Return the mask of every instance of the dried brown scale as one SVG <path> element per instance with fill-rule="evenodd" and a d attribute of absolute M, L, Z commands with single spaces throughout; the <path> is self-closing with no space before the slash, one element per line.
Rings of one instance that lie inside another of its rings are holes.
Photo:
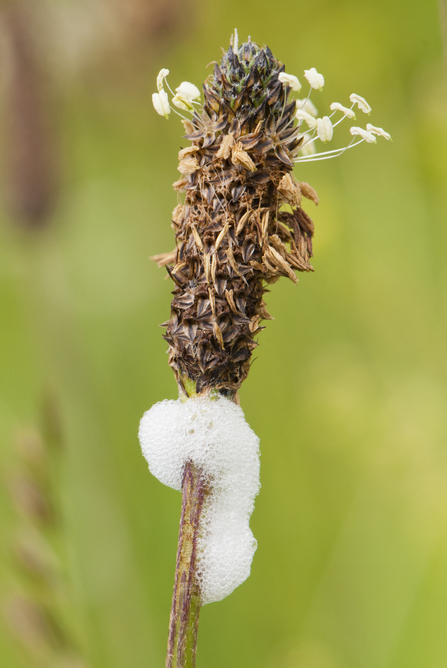
<path fill-rule="evenodd" d="M 263 328 L 260 324 L 263 319 L 270 319 L 262 298 L 268 285 L 284 275 L 297 283 L 296 271 L 311 271 L 313 223 L 300 205 L 303 196 L 318 202 L 316 192 L 307 183 L 299 184 L 291 173 L 302 140 L 294 119 L 296 103 L 288 100 L 290 89 L 277 80 L 284 67 L 269 50 L 248 42 L 239 48 L 237 54 L 230 48 L 203 85 L 205 104 L 190 120 L 184 122 L 187 139 L 193 143 L 179 152 L 181 179 L 174 184 L 175 190 L 186 193 L 185 202 L 174 209 L 172 222 L 177 244 L 175 254 L 163 254 L 154 258 L 160 266 L 165 265 L 176 286 L 164 337 L 169 345 L 169 361 L 184 392 L 183 379 L 195 380 L 197 394 L 214 387 L 227 394 L 234 394 L 248 374 L 252 352 L 257 345 L 255 338 Z"/>

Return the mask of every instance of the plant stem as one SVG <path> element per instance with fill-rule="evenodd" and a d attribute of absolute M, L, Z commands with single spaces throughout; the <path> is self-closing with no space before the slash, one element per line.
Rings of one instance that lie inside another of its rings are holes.
<path fill-rule="evenodd" d="M 186 462 L 182 486 L 182 503 L 174 589 L 171 609 L 166 664 L 166 668 L 194 668 L 195 664 L 199 616 L 201 605 L 200 590 L 196 568 L 197 546 L 200 524 L 200 519 L 206 494 L 207 488 L 202 471 L 191 462 Z"/>

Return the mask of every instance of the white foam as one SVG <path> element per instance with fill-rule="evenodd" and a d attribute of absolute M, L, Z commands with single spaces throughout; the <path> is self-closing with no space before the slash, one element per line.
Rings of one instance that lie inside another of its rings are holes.
<path fill-rule="evenodd" d="M 227 596 L 249 576 L 252 560 L 257 544 L 249 526 L 249 521 L 260 486 L 259 477 L 259 440 L 246 421 L 242 409 L 226 398 L 220 397 L 216 399 L 191 398 L 184 402 L 167 400 L 156 404 L 144 414 L 140 424 L 139 436 L 142 449 L 152 474 L 165 484 L 177 490 L 181 489 L 183 470 L 186 462 L 191 461 L 202 469 L 210 482 L 212 490 L 201 516 L 201 529 L 198 547 L 198 571 L 200 575 L 202 600 L 203 604 L 220 600 Z"/>

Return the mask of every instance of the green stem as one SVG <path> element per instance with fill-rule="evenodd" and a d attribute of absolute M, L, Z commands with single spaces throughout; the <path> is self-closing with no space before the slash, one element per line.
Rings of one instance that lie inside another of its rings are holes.
<path fill-rule="evenodd" d="M 196 568 L 197 546 L 200 524 L 200 520 L 207 489 L 202 471 L 190 462 L 186 462 L 182 486 L 182 508 L 180 525 L 174 589 L 171 610 L 166 663 L 166 668 L 195 668 L 199 616 L 201 605 L 200 589 Z"/>

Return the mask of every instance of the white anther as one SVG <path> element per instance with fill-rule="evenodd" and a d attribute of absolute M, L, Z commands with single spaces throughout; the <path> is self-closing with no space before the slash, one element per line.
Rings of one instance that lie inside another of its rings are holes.
<path fill-rule="evenodd" d="M 191 102 L 189 98 L 186 98 L 181 96 L 177 94 L 173 97 L 172 101 L 175 106 L 183 110 L 191 111 L 193 107 Z"/>
<path fill-rule="evenodd" d="M 315 106 L 309 99 L 305 100 L 298 99 L 296 102 L 297 106 L 297 109 L 301 109 L 305 111 L 315 117 L 319 116 L 318 115 L 318 111 Z"/>
<path fill-rule="evenodd" d="M 186 100 L 192 101 L 200 97 L 200 90 L 193 84 L 189 82 L 182 82 L 175 90 L 178 96 L 183 100 L 188 99 Z"/>
<path fill-rule="evenodd" d="M 369 143 L 376 143 L 376 137 L 370 132 L 364 129 L 359 127 L 354 126 L 350 128 L 350 134 L 353 136 L 359 135 L 360 136 Z"/>
<path fill-rule="evenodd" d="M 330 105 L 330 109 L 333 111 L 339 111 L 343 113 L 344 115 L 350 119 L 355 118 L 355 114 L 353 110 L 346 107 L 340 104 L 340 103 L 335 102 Z"/>
<path fill-rule="evenodd" d="M 302 135 L 303 139 L 302 147 L 300 151 L 301 156 L 307 156 L 312 155 L 316 153 L 316 149 L 311 137 L 310 134 L 306 133 Z"/>
<path fill-rule="evenodd" d="M 317 90 L 321 90 L 324 85 L 324 76 L 317 72 L 316 68 L 312 68 L 309 70 L 305 70 L 304 73 L 305 77 L 308 81 L 310 83 L 311 87 Z"/>
<path fill-rule="evenodd" d="M 299 120 L 304 120 L 307 124 L 312 129 L 317 127 L 317 119 L 312 116 L 312 115 L 301 109 L 299 109 L 296 113 L 296 118 Z"/>
<path fill-rule="evenodd" d="M 154 107 L 158 114 L 163 116 L 167 119 L 170 113 L 170 109 L 168 95 L 164 90 L 160 90 L 160 92 L 152 94 L 152 99 Z"/>
<path fill-rule="evenodd" d="M 162 69 L 161 69 L 157 77 L 157 89 L 159 92 L 163 90 L 163 85 L 164 79 L 168 76 L 170 71 L 168 69 L 164 68 Z"/>
<path fill-rule="evenodd" d="M 324 143 L 328 142 L 332 139 L 333 135 L 333 127 L 331 122 L 328 116 L 323 116 L 325 117 L 317 119 L 317 131 L 319 139 Z"/>
<path fill-rule="evenodd" d="M 366 127 L 366 130 L 372 134 L 384 137 L 387 141 L 391 139 L 391 135 L 385 131 L 382 128 L 374 126 L 373 125 L 368 123 Z"/>
<path fill-rule="evenodd" d="M 360 110 L 367 114 L 370 114 L 372 110 L 370 106 L 364 98 L 356 94 L 351 94 L 350 96 L 350 100 L 353 104 L 357 104 Z"/>
<path fill-rule="evenodd" d="M 286 85 L 290 86 L 293 91 L 299 91 L 302 87 L 301 83 L 295 75 L 288 74 L 282 71 L 278 76 L 278 80 L 282 83 Z"/>

